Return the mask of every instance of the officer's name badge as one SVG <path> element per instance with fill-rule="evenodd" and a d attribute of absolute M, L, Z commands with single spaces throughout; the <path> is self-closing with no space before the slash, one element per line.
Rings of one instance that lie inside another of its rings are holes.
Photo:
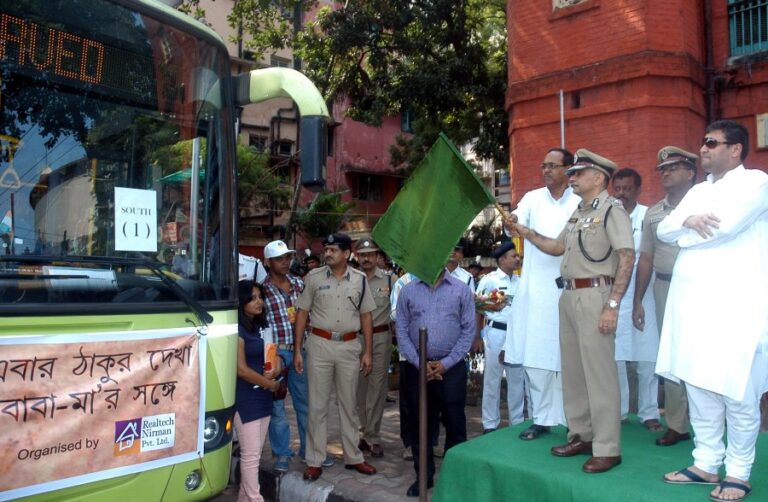
<path fill-rule="evenodd" d="M 329 289 L 332 287 L 329 285 L 322 285 L 318 287 L 318 290 L 324 290 Z"/>

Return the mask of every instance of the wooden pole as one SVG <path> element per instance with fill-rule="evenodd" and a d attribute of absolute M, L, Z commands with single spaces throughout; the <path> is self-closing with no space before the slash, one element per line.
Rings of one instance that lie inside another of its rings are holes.
<path fill-rule="evenodd" d="M 426 375 L 427 357 L 427 340 L 428 334 L 426 328 L 419 328 L 419 414 L 419 470 L 418 474 L 419 496 L 420 502 L 427 502 L 427 478 L 428 474 L 427 457 L 427 448 L 432 446 L 428 445 L 427 430 L 427 379 Z"/>

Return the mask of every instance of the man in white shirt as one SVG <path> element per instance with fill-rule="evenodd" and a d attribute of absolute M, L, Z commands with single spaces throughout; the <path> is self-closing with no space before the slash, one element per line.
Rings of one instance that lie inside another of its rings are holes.
<path fill-rule="evenodd" d="M 675 242 L 681 248 L 674 267 L 664 319 L 656 370 L 659 375 L 684 382 L 688 393 L 690 418 L 696 438 L 692 467 L 665 475 L 665 482 L 678 484 L 701 483 L 719 484 L 709 495 L 715 501 L 741 500 L 752 491 L 749 482 L 760 424 L 760 397 L 768 388 L 768 252 L 768 174 L 755 169 L 745 169 L 742 164 L 750 148 L 747 129 L 736 121 L 722 120 L 708 125 L 700 152 L 701 166 L 709 174 L 705 180 L 691 188 L 679 204 L 658 226 L 657 235 L 663 242 Z M 726 477 L 720 482 L 719 471 L 724 462 Z M 723 440 L 727 433 L 727 448 Z M 712 274 L 713 265 L 719 268 Z"/>
<path fill-rule="evenodd" d="M 529 384 L 533 424 L 520 434 L 520 438 L 526 440 L 534 439 L 547 432 L 550 426 L 566 424 L 563 406 L 559 334 L 558 305 L 560 293 L 554 280 L 560 275 L 561 257 L 550 256 L 532 245 L 526 247 L 520 282 L 512 309 L 512 321 L 508 324 L 504 352 L 504 361 L 508 364 L 523 364 Z M 548 237 L 557 237 L 578 205 L 580 199 L 568 185 L 568 178 L 564 172 L 573 164 L 573 154 L 567 150 L 555 148 L 548 151 L 540 167 L 545 186 L 526 193 L 505 223 L 505 227 L 509 230 L 511 222 L 518 222 Z"/>
<path fill-rule="evenodd" d="M 638 401 L 637 416 L 648 429 L 654 431 L 660 431 L 664 429 L 659 420 L 658 397 L 658 378 L 655 374 L 655 363 L 658 350 L 659 333 L 654 316 L 649 317 L 642 331 L 635 329 L 632 320 L 632 314 L 636 276 L 636 270 L 642 234 L 642 223 L 648 207 L 637 202 L 643 178 L 634 169 L 624 168 L 615 173 L 612 180 L 613 195 L 621 201 L 631 220 L 635 252 L 635 262 L 631 279 L 626 292 L 620 303 L 615 345 L 615 356 L 619 377 L 621 404 L 620 408 L 622 420 L 626 420 L 629 412 L 629 384 L 627 372 L 627 362 L 636 361 L 638 381 Z M 645 310 L 652 312 L 656 309 L 653 295 L 646 291 L 642 303 Z"/>
<path fill-rule="evenodd" d="M 477 330 L 484 343 L 485 363 L 483 375 L 482 420 L 484 433 L 491 432 L 498 428 L 501 421 L 499 405 L 502 379 L 505 373 L 507 381 L 507 404 L 509 425 L 515 425 L 524 422 L 525 375 L 522 366 L 506 367 L 499 361 L 499 355 L 504 347 L 508 324 L 511 320 L 513 299 L 517 290 L 519 278 L 512 273 L 519 267 L 520 259 L 513 243 L 509 242 L 498 246 L 493 252 L 493 257 L 497 260 L 498 268 L 484 276 L 480 281 L 477 288 L 477 296 L 490 297 L 495 294 L 497 298 L 502 298 L 498 302 L 477 307 Z M 498 295 L 503 292 L 503 297 Z"/>

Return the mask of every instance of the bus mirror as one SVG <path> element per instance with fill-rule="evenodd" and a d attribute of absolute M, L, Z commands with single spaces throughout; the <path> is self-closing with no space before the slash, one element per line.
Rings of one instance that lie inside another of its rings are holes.
<path fill-rule="evenodd" d="M 301 118 L 300 131 L 300 151 L 301 185 L 306 188 L 313 191 L 319 191 L 325 186 L 327 151 L 327 141 L 326 118 L 321 116 L 305 116 Z"/>

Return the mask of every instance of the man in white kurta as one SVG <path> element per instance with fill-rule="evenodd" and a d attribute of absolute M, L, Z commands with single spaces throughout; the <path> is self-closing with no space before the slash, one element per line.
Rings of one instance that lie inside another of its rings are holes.
<path fill-rule="evenodd" d="M 662 376 L 684 381 L 688 392 L 691 424 L 695 434 L 694 465 L 687 469 L 667 474 L 665 480 L 671 483 L 683 483 L 698 479 L 716 484 L 724 459 L 726 478 L 710 493 L 712 500 L 739 500 L 752 491 L 749 482 L 760 422 L 759 398 L 768 387 L 768 188 L 768 175 L 758 170 L 744 168 L 742 163 L 749 149 L 747 129 L 734 121 L 722 120 L 709 125 L 700 153 L 702 169 L 710 173 L 706 180 L 691 189 L 673 212 L 658 225 L 657 235 L 661 241 L 676 242 L 681 249 L 674 267 L 664 319 L 656 371 Z M 727 449 L 722 441 L 727 430 Z"/>
<path fill-rule="evenodd" d="M 560 274 L 561 257 L 551 256 L 532 245 L 526 247 L 520 282 L 512 310 L 512 322 L 508 323 L 504 354 L 505 363 L 523 365 L 528 379 L 533 423 L 527 430 L 521 433 L 520 438 L 530 440 L 547 431 L 550 426 L 567 424 L 563 408 L 562 385 L 560 374 L 560 353 L 558 303 L 561 291 L 556 286 L 555 280 Z M 525 194 L 512 214 L 511 218 L 545 236 L 553 238 L 558 236 L 582 199 L 571 192 L 565 171 L 573 162 L 573 155 L 566 150 L 552 149 L 547 153 L 541 166 L 545 186 Z"/>
<path fill-rule="evenodd" d="M 664 429 L 659 420 L 658 397 L 658 378 L 655 374 L 655 362 L 658 351 L 659 335 L 655 320 L 652 315 L 646 323 L 643 331 L 637 330 L 632 323 L 632 315 L 637 263 L 638 259 L 642 233 L 642 222 L 649 207 L 636 203 L 640 192 L 642 180 L 638 172 L 628 167 L 615 172 L 612 182 L 613 195 L 621 201 L 631 220 L 635 250 L 635 267 L 627 290 L 620 304 L 615 343 L 615 357 L 618 369 L 621 401 L 620 408 L 622 420 L 627 419 L 629 411 L 629 384 L 627 372 L 627 362 L 632 361 L 636 362 L 638 382 L 638 402 L 637 415 L 641 422 L 650 430 L 659 431 Z M 656 311 L 653 295 L 646 291 L 643 300 L 643 307 L 650 312 Z"/>
<path fill-rule="evenodd" d="M 503 365 L 499 360 L 499 354 L 503 350 L 508 326 L 512 318 L 512 307 L 520 279 L 513 273 L 520 263 L 519 256 L 513 243 L 509 242 L 501 245 L 493 251 L 493 257 L 497 260 L 498 268 L 481 278 L 477 288 L 477 296 L 489 297 L 494 291 L 503 293 L 505 299 L 496 305 L 491 305 L 485 308 L 478 307 L 478 331 L 481 335 L 484 345 L 485 362 L 483 374 L 482 419 L 484 432 L 490 432 L 498 428 L 501 421 L 500 409 L 499 405 L 502 379 L 506 373 L 508 421 L 510 426 L 522 423 L 524 418 L 525 374 L 522 366 L 511 367 Z"/>

